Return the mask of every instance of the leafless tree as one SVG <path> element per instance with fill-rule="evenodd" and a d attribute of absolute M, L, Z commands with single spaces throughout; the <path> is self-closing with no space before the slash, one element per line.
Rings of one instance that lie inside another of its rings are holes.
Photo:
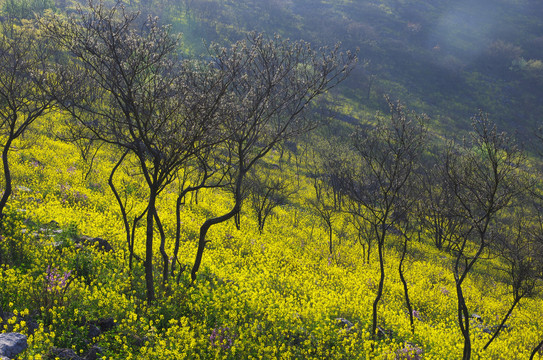
<path fill-rule="evenodd" d="M 47 78 L 49 74 L 48 61 L 51 55 L 51 48 L 46 40 L 36 30 L 34 22 L 22 22 L 17 19 L 9 17 L 1 21 L 0 28 L 0 138 L 2 150 L 2 159 L 5 187 L 0 200 L 0 220 L 3 216 L 6 204 L 13 191 L 12 178 L 9 162 L 9 156 L 15 140 L 21 137 L 36 120 L 51 110 L 54 104 L 53 99 L 41 90 L 41 85 Z"/>
<path fill-rule="evenodd" d="M 263 166 L 256 171 L 251 171 L 248 176 L 247 182 L 248 200 L 257 217 L 259 233 L 263 233 L 266 221 L 273 213 L 275 208 L 287 204 L 290 196 L 294 194 L 296 190 L 292 189 L 292 184 L 288 177 L 276 163 L 271 165 Z"/>
<path fill-rule="evenodd" d="M 391 232 L 395 232 L 395 226 L 400 220 L 405 218 L 406 207 L 402 206 L 405 198 L 416 194 L 408 194 L 409 183 L 416 169 L 426 141 L 426 131 L 424 118 L 413 113 L 406 112 L 402 105 L 389 100 L 391 114 L 388 119 L 378 118 L 377 124 L 373 127 L 364 127 L 357 130 L 352 137 L 355 160 L 351 162 L 339 174 L 342 183 L 341 187 L 351 201 L 349 211 L 369 224 L 372 229 L 369 233 L 375 236 L 377 246 L 380 270 L 380 278 L 377 292 L 373 304 L 371 333 L 373 340 L 376 336 L 378 317 L 378 305 L 382 296 L 385 277 L 385 258 L 384 254 L 385 244 Z"/>
<path fill-rule="evenodd" d="M 425 168 L 421 177 L 421 182 L 422 186 L 421 197 L 417 204 L 417 211 L 419 220 L 424 228 L 430 233 L 433 238 L 434 244 L 438 250 L 450 251 L 452 246 L 457 243 L 463 232 L 462 227 L 465 220 L 453 211 L 456 207 L 458 201 L 449 187 L 445 186 L 445 178 L 439 174 L 441 170 L 438 167 L 430 165 L 429 168 Z"/>
<path fill-rule="evenodd" d="M 541 257 L 536 254 L 543 254 L 543 229 L 541 219 L 534 219 L 533 212 L 531 215 L 529 210 L 524 208 L 526 203 L 530 203 L 527 199 L 523 199 L 522 203 L 524 206 L 513 210 L 513 219 L 510 220 L 502 217 L 495 242 L 492 247 L 495 252 L 499 255 L 503 265 L 499 268 L 505 275 L 511 287 L 511 292 L 513 300 L 511 305 L 501 322 L 483 348 L 485 351 L 500 333 L 514 309 L 522 299 L 534 296 L 537 292 L 537 284 L 541 279 L 541 272 L 543 263 Z"/>
<path fill-rule="evenodd" d="M 234 204 L 231 210 L 219 216 L 207 219 L 201 227 L 198 248 L 191 275 L 194 282 L 202 260 L 204 249 L 207 242 L 206 235 L 210 227 L 235 217 L 241 211 L 244 183 L 248 172 L 259 164 L 265 155 L 280 144 L 312 129 L 317 125 L 312 117 L 306 116 L 311 105 L 316 98 L 346 78 L 356 61 L 356 55 L 349 53 L 341 53 L 338 46 L 331 50 L 325 49 L 313 50 L 306 42 L 284 40 L 278 36 L 271 38 L 256 34 L 250 34 L 247 39 L 236 43 L 229 48 L 215 48 L 213 56 L 216 60 L 216 66 L 219 71 L 235 76 L 229 88 L 231 114 L 223 119 L 225 131 L 232 134 L 225 144 L 225 150 L 230 164 Z"/>
<path fill-rule="evenodd" d="M 331 143 L 339 140 L 337 139 L 330 139 L 330 141 L 322 141 L 315 146 L 316 148 L 308 158 L 307 166 L 309 170 L 314 192 L 314 196 L 308 200 L 308 205 L 319 218 L 326 227 L 328 234 L 329 252 L 331 257 L 334 255 L 333 246 L 333 228 L 334 220 L 341 214 L 343 200 L 341 188 L 337 174 L 340 170 L 342 163 L 347 160 L 341 156 L 346 152 L 337 145 Z"/>
<path fill-rule="evenodd" d="M 217 143 L 219 130 L 218 122 L 222 98 L 229 82 L 212 65 L 188 60 L 182 61 L 177 54 L 178 46 L 177 38 L 171 34 L 168 27 L 159 26 L 156 17 L 141 22 L 137 13 L 126 11 L 121 2 L 109 7 L 100 2 L 90 2 L 87 8 L 79 7 L 77 11 L 65 19 L 54 15 L 41 21 L 44 32 L 71 55 L 70 61 L 61 69 L 62 87 L 50 90 L 63 108 L 73 116 L 74 126 L 83 127 L 93 138 L 115 146 L 135 156 L 137 165 L 149 189 L 146 211 L 145 270 L 148 302 L 155 300 L 153 273 L 153 252 L 155 224 L 160 234 L 160 251 L 163 262 L 163 283 L 167 281 L 169 257 L 165 249 L 166 239 L 156 207 L 157 198 L 163 189 L 175 179 L 179 170 L 202 149 Z M 130 245 L 128 230 L 127 239 Z"/>
<path fill-rule="evenodd" d="M 453 228 L 457 233 L 451 248 L 454 255 L 453 273 L 456 287 L 458 308 L 457 317 L 460 329 L 464 339 L 463 360 L 470 359 L 472 348 L 470 336 L 470 317 L 462 286 L 473 267 L 492 243 L 497 240 L 496 221 L 498 215 L 511 204 L 512 200 L 522 191 L 525 184 L 520 171 L 525 161 L 524 155 L 507 134 L 498 132 L 495 125 L 490 122 L 486 114 L 480 112 L 473 120 L 473 129 L 468 140 L 461 144 L 453 144 L 448 147 L 439 167 L 442 181 L 437 186 L 444 186 L 443 191 L 451 193 L 455 200 L 442 204 L 450 207 L 444 211 L 452 218 L 457 219 L 462 225 Z"/>

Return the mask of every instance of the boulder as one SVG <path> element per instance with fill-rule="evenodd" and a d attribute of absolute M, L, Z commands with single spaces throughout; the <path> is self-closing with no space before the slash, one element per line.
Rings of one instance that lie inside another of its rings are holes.
<path fill-rule="evenodd" d="M 14 358 L 20 353 L 26 349 L 28 345 L 27 342 L 27 336 L 20 333 L 4 333 L 0 335 L 0 357 Z"/>

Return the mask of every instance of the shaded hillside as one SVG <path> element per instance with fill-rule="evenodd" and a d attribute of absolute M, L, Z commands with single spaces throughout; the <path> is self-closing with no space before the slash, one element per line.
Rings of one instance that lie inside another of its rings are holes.
<path fill-rule="evenodd" d="M 382 108 L 382 94 L 386 93 L 407 102 L 409 106 L 439 118 L 443 130 L 466 129 L 469 124 L 469 117 L 480 109 L 490 113 L 497 121 L 508 128 L 530 133 L 536 127 L 543 109 L 539 100 L 543 93 L 543 26 L 540 20 L 543 16 L 543 6 L 537 1 L 381 1 L 270 1 L 233 1 L 193 0 L 159 6 L 150 5 L 154 12 L 164 12 L 177 30 L 184 34 L 185 44 L 196 53 L 202 52 L 204 42 L 216 41 L 226 43 L 244 36 L 247 31 L 276 33 L 295 39 L 301 38 L 320 45 L 331 45 L 340 40 L 346 49 L 360 48 L 361 65 L 348 82 L 348 90 L 342 89 L 352 101 L 361 103 L 372 110 Z"/>

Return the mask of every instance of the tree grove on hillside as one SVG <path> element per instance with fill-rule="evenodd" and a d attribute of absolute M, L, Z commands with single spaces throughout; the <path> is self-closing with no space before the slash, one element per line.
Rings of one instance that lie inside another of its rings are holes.
<path fill-rule="evenodd" d="M 58 71 L 64 85 L 51 91 L 62 107 L 71 114 L 75 122 L 73 126 L 81 127 L 84 136 L 107 143 L 135 156 L 139 170 L 143 176 L 149 192 L 146 210 L 145 272 L 147 289 L 147 298 L 150 303 L 155 297 L 153 278 L 153 252 L 155 223 L 160 233 L 160 251 L 163 261 L 163 281 L 167 281 L 169 257 L 165 249 L 166 240 L 156 208 L 156 201 L 162 190 L 176 178 L 177 172 L 202 150 L 219 142 L 219 120 L 223 109 L 221 100 L 226 93 L 229 73 L 216 71 L 209 65 L 180 60 L 177 54 L 179 44 L 167 27 L 159 26 L 157 19 L 149 18 L 141 24 L 137 13 L 127 12 L 120 3 L 110 8 L 101 3 L 90 3 L 88 9 L 81 8 L 67 19 L 55 16 L 41 20 L 44 31 L 72 56 L 69 62 Z"/>
<path fill-rule="evenodd" d="M 371 233 L 376 239 L 380 271 L 380 277 L 377 291 L 373 305 L 371 335 L 375 339 L 378 323 L 378 310 L 379 302 L 382 296 L 385 277 L 384 256 L 385 244 L 394 226 L 406 217 L 405 199 L 414 196 L 409 191 L 409 184 L 412 180 L 415 169 L 419 166 L 419 160 L 426 142 L 426 130 L 423 118 L 415 114 L 407 113 L 401 104 L 396 104 L 389 101 L 391 115 L 387 120 L 379 119 L 376 127 L 366 128 L 359 128 L 352 136 L 352 149 L 355 161 L 345 162 L 344 165 L 334 170 L 341 181 L 341 188 L 350 200 L 349 211 L 369 224 L 372 229 Z"/>
<path fill-rule="evenodd" d="M 356 61 L 356 55 L 349 53 L 341 53 L 337 47 L 331 50 L 325 49 L 315 50 L 303 41 L 292 42 L 278 37 L 270 38 L 257 34 L 250 34 L 248 38 L 235 44 L 230 48 L 215 48 L 213 54 L 218 71 L 234 75 L 228 89 L 230 111 L 222 121 L 223 130 L 230 135 L 223 144 L 223 150 L 228 159 L 234 204 L 231 210 L 224 214 L 207 219 L 201 227 L 197 252 L 191 275 L 194 282 L 201 263 L 206 243 L 206 235 L 210 227 L 228 220 L 239 214 L 242 205 L 246 178 L 250 170 L 257 166 L 264 156 L 283 142 L 311 130 L 317 126 L 314 116 L 308 110 L 316 98 L 345 79 Z"/>
<path fill-rule="evenodd" d="M 430 186 L 443 187 L 439 192 L 449 194 L 453 197 L 448 201 L 430 206 L 430 210 L 440 206 L 440 211 L 455 222 L 455 226 L 447 226 L 446 230 L 455 230 L 457 234 L 449 238 L 453 242 L 451 246 L 454 258 L 453 271 L 457 295 L 457 319 L 464 341 L 463 360 L 471 359 L 472 347 L 470 333 L 470 315 L 463 290 L 463 283 L 474 266 L 481 258 L 491 245 L 497 241 L 497 218 L 524 189 L 526 184 L 520 172 L 526 158 L 513 141 L 507 134 L 498 132 L 495 125 L 490 122 L 486 114 L 481 113 L 473 118 L 473 129 L 469 141 L 459 145 L 453 144 L 448 146 L 442 159 L 436 166 L 436 183 Z"/>

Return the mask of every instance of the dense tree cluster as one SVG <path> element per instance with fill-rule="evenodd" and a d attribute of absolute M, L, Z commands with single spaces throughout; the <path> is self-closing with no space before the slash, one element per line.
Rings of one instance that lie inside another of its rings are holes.
<path fill-rule="evenodd" d="M 400 104 L 390 102 L 390 116 L 388 120 L 379 118 L 375 126 L 361 127 L 354 131 L 348 145 L 338 150 L 328 147 L 328 153 L 321 155 L 321 163 L 327 175 L 325 181 L 315 182 L 316 195 L 313 202 L 327 225 L 327 231 L 332 234 L 332 219 L 341 212 L 347 212 L 355 217 L 358 230 L 363 230 L 369 246 L 376 243 L 381 274 L 373 307 L 372 335 L 378 335 L 379 319 L 378 305 L 382 295 L 385 277 L 386 245 L 393 241 L 400 250 L 399 275 L 404 287 L 405 300 L 413 331 L 415 331 L 414 312 L 410 302 L 408 284 L 405 279 L 403 265 L 410 243 L 423 232 L 428 233 L 437 249 L 449 254 L 452 259 L 451 268 L 456 287 L 458 309 L 457 321 L 464 340 L 463 359 L 470 359 L 472 354 L 472 316 L 464 292 L 463 283 L 478 263 L 490 257 L 499 257 L 503 265 L 500 269 L 511 286 L 512 305 L 484 347 L 485 350 L 500 333 L 512 312 L 521 299 L 535 295 L 542 280 L 543 260 L 541 256 L 541 198 L 538 183 L 530 179 L 527 157 L 511 136 L 497 130 L 486 114 L 480 113 L 472 119 L 473 129 L 461 143 L 451 140 L 423 157 L 428 145 L 425 117 L 408 112 Z M 323 188 L 338 190 L 342 195 L 341 206 L 334 206 L 329 194 L 327 203 L 323 202 Z"/>
<path fill-rule="evenodd" d="M 134 255 L 134 230 L 138 221 L 145 217 L 146 235 L 145 268 L 148 302 L 155 300 L 153 271 L 154 237 L 158 230 L 164 285 L 174 267 L 165 249 L 167 239 L 155 204 L 160 193 L 175 180 L 181 184 L 176 210 L 179 214 L 184 196 L 203 187 L 222 186 L 231 189 L 235 206 L 228 213 L 206 220 L 201 228 L 197 254 L 192 271 L 193 281 L 200 266 L 209 228 L 233 217 L 239 217 L 249 172 L 258 167 L 263 157 L 282 143 L 315 128 L 318 123 L 308 112 L 315 99 L 345 79 L 356 61 L 355 54 L 340 52 L 339 48 L 314 50 L 304 41 L 290 42 L 279 37 L 269 38 L 255 33 L 227 48 L 213 46 L 209 59 L 182 59 L 177 37 L 172 34 L 169 27 L 160 25 L 157 18 L 140 19 L 139 13 L 128 11 L 120 2 L 108 7 L 104 2 L 89 2 L 87 6 L 80 5 L 69 16 L 47 13 L 39 19 L 40 36 L 55 45 L 55 61 L 47 63 L 42 43 L 31 37 L 32 32 L 6 24 L 3 33 L 2 56 L 6 61 L 2 74 L 6 107 L 2 127 L 7 133 L 3 156 L 6 190 L 0 202 L 0 214 L 11 192 L 11 186 L 7 154 L 12 142 L 41 114 L 55 106 L 69 115 L 67 139 L 84 143 L 86 148 L 94 143 L 106 144 L 119 158 L 109 177 L 109 184 L 120 206 L 130 255 L 130 268 Z M 114 183 L 115 172 L 125 162 L 143 177 L 148 191 L 147 204 L 131 225 L 126 208 Z M 283 187 L 273 183 L 263 199 L 253 198 L 261 217 L 261 229 L 270 212 L 281 200 L 275 193 Z M 193 184 L 179 177 L 192 172 Z M 178 221 L 177 250 L 180 235 Z M 172 260 L 178 259 L 176 250 Z"/>

